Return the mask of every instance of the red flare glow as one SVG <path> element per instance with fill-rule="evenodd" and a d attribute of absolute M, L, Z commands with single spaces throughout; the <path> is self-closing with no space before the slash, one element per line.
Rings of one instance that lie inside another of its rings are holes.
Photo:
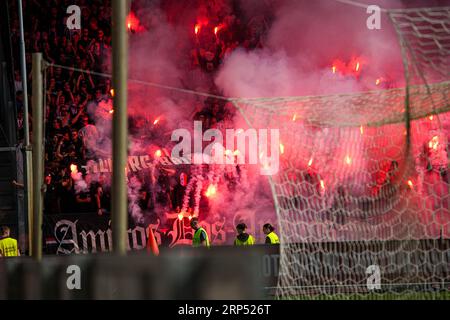
<path fill-rule="evenodd" d="M 115 113 L 114 112 L 114 109 L 112 109 L 108 112 L 111 114 Z"/>
<path fill-rule="evenodd" d="M 362 57 L 353 57 L 355 58 L 351 58 L 351 60 L 347 62 L 337 59 L 334 60 L 331 66 L 332 73 L 335 74 L 339 72 L 342 75 L 347 75 L 358 76 L 364 63 L 364 58 Z"/>
<path fill-rule="evenodd" d="M 161 157 L 162 153 L 161 150 L 158 149 L 155 153 L 155 157 Z"/>
<path fill-rule="evenodd" d="M 432 114 L 430 117 L 429 115 L 429 120 L 432 121 L 434 117 L 433 116 Z"/>
<path fill-rule="evenodd" d="M 75 174 L 78 173 L 77 166 L 78 165 L 72 164 L 70 166 L 71 173 Z"/>
<path fill-rule="evenodd" d="M 214 33 L 217 37 L 219 31 L 224 27 L 224 24 L 220 24 L 220 25 L 214 27 Z"/>
<path fill-rule="evenodd" d="M 338 59 L 335 59 L 332 63 L 331 67 L 333 75 L 334 74 L 336 74 L 338 72 L 345 75 L 347 68 L 346 64 L 342 61 Z"/>
<path fill-rule="evenodd" d="M 188 219 L 191 220 L 192 220 L 193 216 L 192 218 L 192 215 L 189 215 Z"/>
<path fill-rule="evenodd" d="M 434 136 L 429 142 L 429 148 L 435 150 L 437 150 L 439 142 L 439 138 L 438 136 Z"/>
<path fill-rule="evenodd" d="M 159 122 L 159 118 L 158 118 L 154 120 L 153 125 L 155 125 Z"/>
<path fill-rule="evenodd" d="M 114 88 L 110 89 L 110 93 L 113 98 L 114 96 L 114 89 L 112 89 Z"/>
<path fill-rule="evenodd" d="M 233 153 L 233 155 L 238 156 L 240 154 L 239 150 L 235 150 Z"/>
<path fill-rule="evenodd" d="M 353 162 L 352 161 L 351 157 L 347 155 L 345 158 L 345 161 L 347 165 L 349 165 Z"/>
<path fill-rule="evenodd" d="M 413 180 L 408 180 L 407 182 L 408 186 L 412 189 L 414 185 L 412 181 Z"/>
<path fill-rule="evenodd" d="M 184 215 L 181 213 L 178 214 L 178 219 L 181 220 L 183 220 Z"/>
<path fill-rule="evenodd" d="M 281 154 L 284 154 L 284 149 L 285 151 L 284 146 L 281 142 L 280 145 L 280 150 Z"/>
<path fill-rule="evenodd" d="M 194 28 L 194 31 L 195 35 L 199 35 L 198 34 L 200 30 L 200 25 L 198 24 L 196 24 Z"/>
<path fill-rule="evenodd" d="M 311 158 L 308 163 L 308 166 L 311 166 L 313 162 L 313 158 Z"/>
<path fill-rule="evenodd" d="M 133 12 L 130 12 L 128 15 L 126 20 L 127 24 L 127 28 L 129 32 L 143 31 L 143 27 L 140 24 L 140 22 L 136 16 Z"/>
<path fill-rule="evenodd" d="M 325 190 L 325 185 L 323 180 L 320 180 L 320 185 L 322 190 Z"/>
<path fill-rule="evenodd" d="M 187 184 L 188 178 L 187 176 L 183 171 L 180 175 L 180 183 L 182 186 L 186 186 Z"/>
<path fill-rule="evenodd" d="M 362 136 L 364 133 L 364 129 L 362 125 L 360 127 L 360 132 Z"/>
<path fill-rule="evenodd" d="M 205 194 L 206 197 L 210 198 L 216 195 L 217 189 L 215 185 L 209 185 Z"/>
<path fill-rule="evenodd" d="M 297 115 L 298 114 L 294 114 L 292 118 L 292 121 L 296 121 Z"/>

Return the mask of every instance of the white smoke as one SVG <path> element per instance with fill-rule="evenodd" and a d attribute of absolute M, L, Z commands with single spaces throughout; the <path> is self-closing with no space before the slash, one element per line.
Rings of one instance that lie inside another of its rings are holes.
<path fill-rule="evenodd" d="M 132 217 L 136 223 L 140 224 L 144 223 L 144 214 L 139 204 L 140 196 L 142 185 L 141 181 L 135 176 L 132 176 L 128 182 L 128 200 L 129 202 L 128 207 Z"/>
<path fill-rule="evenodd" d="M 76 194 L 78 194 L 82 192 L 85 192 L 89 190 L 89 187 L 87 183 L 83 178 L 82 173 L 80 172 L 75 168 L 71 173 L 71 178 L 73 179 L 74 183 L 74 187 Z"/>

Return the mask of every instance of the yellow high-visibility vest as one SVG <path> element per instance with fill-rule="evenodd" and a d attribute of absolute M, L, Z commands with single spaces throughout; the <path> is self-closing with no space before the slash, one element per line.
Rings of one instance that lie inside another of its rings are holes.
<path fill-rule="evenodd" d="M 207 233 L 204 229 L 200 227 L 200 228 L 196 230 L 193 237 L 193 241 L 192 243 L 193 247 L 197 247 L 201 245 L 200 237 L 202 230 L 205 234 L 206 239 L 206 247 L 210 247 L 209 238 Z"/>
<path fill-rule="evenodd" d="M 248 239 L 244 242 L 240 240 L 236 237 L 235 242 L 234 240 L 234 245 L 237 246 L 239 246 L 254 245 L 255 241 L 253 237 L 254 236 L 249 235 Z"/>
<path fill-rule="evenodd" d="M 280 243 L 279 240 L 278 236 L 277 236 L 273 231 L 268 234 L 267 233 L 267 237 L 270 239 L 270 243 L 273 244 L 278 244 Z"/>
<path fill-rule="evenodd" d="M 12 238 L 8 237 L 0 240 L 0 252 L 1 256 L 6 257 L 13 257 L 18 256 L 18 249 L 17 240 L 16 240 Z"/>

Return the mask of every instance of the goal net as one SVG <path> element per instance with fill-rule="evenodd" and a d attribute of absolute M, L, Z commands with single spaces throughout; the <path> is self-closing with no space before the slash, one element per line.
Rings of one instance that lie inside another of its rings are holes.
<path fill-rule="evenodd" d="M 450 283 L 450 206 L 447 139 L 450 132 L 450 8 L 395 10 L 388 13 L 399 37 L 405 69 L 406 88 L 401 88 L 342 95 L 249 99 L 238 99 L 233 101 L 250 127 L 258 128 L 280 128 L 280 169 L 278 174 L 269 177 L 277 214 L 281 241 L 279 279 L 275 294 L 279 298 L 354 296 L 382 296 L 408 293 L 419 294 L 448 290 Z"/>

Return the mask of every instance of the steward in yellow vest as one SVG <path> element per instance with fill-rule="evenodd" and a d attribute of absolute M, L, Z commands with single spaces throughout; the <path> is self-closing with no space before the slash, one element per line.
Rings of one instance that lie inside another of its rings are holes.
<path fill-rule="evenodd" d="M 20 256 L 20 253 L 18 249 L 17 240 L 14 239 L 10 237 L 10 231 L 9 227 L 4 226 L 0 228 L 0 257 L 11 257 Z"/>
<path fill-rule="evenodd" d="M 193 239 L 192 243 L 193 247 L 197 247 L 201 246 L 210 247 L 209 239 L 206 230 L 199 226 L 198 222 L 198 218 L 193 218 L 192 217 L 191 222 L 190 224 L 193 230 L 194 230 Z"/>
<path fill-rule="evenodd" d="M 278 237 L 275 233 L 274 231 L 274 227 L 271 224 L 267 223 L 268 224 L 264 224 L 263 229 L 264 234 L 266 234 L 266 238 L 265 243 L 268 244 L 279 244 L 280 242 Z"/>
<path fill-rule="evenodd" d="M 236 246 L 245 246 L 254 245 L 255 242 L 254 237 L 247 233 L 245 231 L 247 227 L 244 223 L 239 223 L 236 227 L 238 234 L 235 239 L 234 244 Z"/>

